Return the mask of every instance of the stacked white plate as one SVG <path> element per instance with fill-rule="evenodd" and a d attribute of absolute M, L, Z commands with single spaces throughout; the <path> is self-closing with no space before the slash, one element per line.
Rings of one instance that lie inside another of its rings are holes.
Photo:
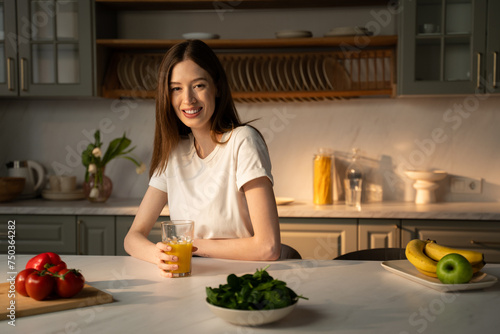
<path fill-rule="evenodd" d="M 275 32 L 276 37 L 279 38 L 307 38 L 312 37 L 312 33 L 310 31 L 290 30 L 283 30 L 281 31 Z"/>
<path fill-rule="evenodd" d="M 332 29 L 323 36 L 327 37 L 347 36 L 364 35 L 371 35 L 374 33 L 363 27 L 353 26 L 355 27 L 338 27 Z"/>
<path fill-rule="evenodd" d="M 239 92 L 278 91 L 284 92 L 291 91 L 351 90 L 351 78 L 343 64 L 332 56 L 326 55 L 317 56 L 305 54 L 301 55 L 283 55 L 270 57 L 265 55 L 230 55 L 226 54 L 219 57 L 224 68 L 232 91 Z"/>
<path fill-rule="evenodd" d="M 188 32 L 190 33 L 186 33 L 182 34 L 182 37 L 186 39 L 194 39 L 205 40 L 214 39 L 218 39 L 221 37 L 217 34 L 204 32 Z"/>
<path fill-rule="evenodd" d="M 117 70 L 118 78 L 121 88 L 127 90 L 142 90 L 151 91 L 156 90 L 158 69 L 163 55 L 159 54 L 158 55 L 152 54 L 121 54 L 117 66 Z"/>

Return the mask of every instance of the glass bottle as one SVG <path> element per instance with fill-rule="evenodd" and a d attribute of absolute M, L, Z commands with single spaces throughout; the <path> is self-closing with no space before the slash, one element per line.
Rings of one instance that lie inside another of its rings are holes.
<path fill-rule="evenodd" d="M 363 171 L 359 163 L 359 157 L 358 152 L 360 151 L 356 148 L 352 150 L 352 158 L 351 162 L 347 167 L 344 181 L 345 191 L 345 202 L 347 206 L 354 206 L 360 209 L 361 203 L 362 187 L 363 175 Z"/>
<path fill-rule="evenodd" d="M 316 205 L 324 205 L 333 204 L 333 157 L 332 150 L 325 148 L 320 148 L 314 156 L 313 163 L 313 203 Z"/>

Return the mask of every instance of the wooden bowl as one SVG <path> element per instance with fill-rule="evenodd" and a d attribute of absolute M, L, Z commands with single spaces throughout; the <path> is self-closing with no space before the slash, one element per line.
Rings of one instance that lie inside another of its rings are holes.
<path fill-rule="evenodd" d="M 26 179 L 21 177 L 0 177 L 0 202 L 4 202 L 13 200 L 21 194 L 24 188 Z"/>

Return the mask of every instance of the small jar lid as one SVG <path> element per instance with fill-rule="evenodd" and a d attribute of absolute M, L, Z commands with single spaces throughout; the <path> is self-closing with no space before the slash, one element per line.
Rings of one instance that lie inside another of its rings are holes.
<path fill-rule="evenodd" d="M 316 154 L 320 155 L 329 156 L 333 155 L 333 150 L 330 148 L 329 148 L 322 147 L 318 149 L 318 153 Z"/>

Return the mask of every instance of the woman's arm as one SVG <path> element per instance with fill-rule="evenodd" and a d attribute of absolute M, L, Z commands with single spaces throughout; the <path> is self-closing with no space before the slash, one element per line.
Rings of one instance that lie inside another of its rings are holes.
<path fill-rule="evenodd" d="M 247 202 L 251 221 L 253 226 L 254 233 L 253 237 L 236 239 L 196 239 L 193 245 L 199 249 L 194 253 L 201 256 L 231 259 L 248 260 L 277 260 L 280 255 L 280 233 L 278 216 L 274 194 L 271 182 L 267 177 L 260 177 L 246 183 L 243 187 Z"/>
<path fill-rule="evenodd" d="M 127 253 L 136 258 L 156 264 L 160 270 L 161 275 L 167 277 L 171 277 L 171 273 L 168 273 L 163 270 L 173 270 L 177 269 L 177 264 L 169 265 L 163 261 L 177 261 L 177 258 L 163 253 L 172 249 L 168 246 L 160 242 L 156 244 L 149 241 L 147 237 L 167 202 L 168 198 L 166 193 L 162 191 L 150 186 L 147 191 L 141 203 L 132 225 L 124 240 L 124 247 Z"/>

